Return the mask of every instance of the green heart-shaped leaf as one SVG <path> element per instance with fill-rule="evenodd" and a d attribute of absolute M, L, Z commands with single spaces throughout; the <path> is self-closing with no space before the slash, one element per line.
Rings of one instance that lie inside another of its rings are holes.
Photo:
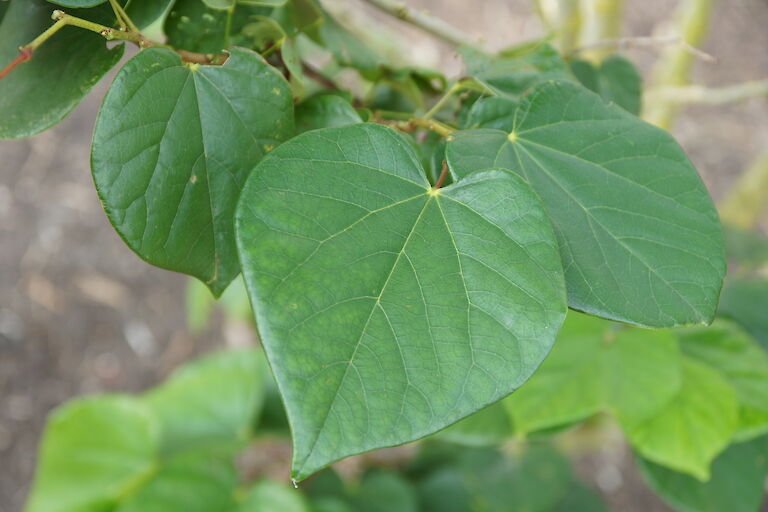
<path fill-rule="evenodd" d="M 522 180 L 509 173 L 495 170 L 476 173 L 447 188 L 432 190 L 414 151 L 400 135 L 381 125 L 359 124 L 304 133 L 271 153 L 251 175 L 241 197 L 236 220 L 240 259 L 262 340 L 284 399 L 293 432 L 293 477 L 299 480 L 333 461 L 355 453 L 414 440 L 434 432 L 507 395 L 528 378 L 547 353 L 564 315 L 564 284 L 553 232 L 536 196 Z"/>
<path fill-rule="evenodd" d="M 522 434 L 564 426 L 584 419 L 600 411 L 610 411 L 623 421 L 641 421 L 659 412 L 678 394 L 681 384 L 681 363 L 677 340 L 668 332 L 626 328 L 597 318 L 571 312 L 561 330 L 552 351 L 534 376 L 504 402 L 510 413 L 516 430 Z"/>
<path fill-rule="evenodd" d="M 263 401 L 263 356 L 255 350 L 231 350 L 221 352 L 187 364 L 176 370 L 167 381 L 145 394 L 143 398 L 158 418 L 162 432 L 159 449 L 164 454 L 203 449 L 228 453 L 241 446 L 251 435 L 252 426 Z"/>
<path fill-rule="evenodd" d="M 238 196 L 246 178 L 262 156 L 293 133 L 293 107 L 290 89 L 282 76 L 255 53 L 235 48 L 224 66 L 183 65 L 177 53 L 164 49 L 146 49 L 128 62 L 118 74 L 102 105 L 96 124 L 92 149 L 92 169 L 95 183 L 110 221 L 129 246 L 148 263 L 198 277 L 218 296 L 239 272 L 234 236 L 233 214 Z"/>
<path fill-rule="evenodd" d="M 155 458 L 159 429 L 152 412 L 137 399 L 126 396 L 105 396 L 74 400 L 59 408 L 49 417 L 38 457 L 39 461 L 33 486 L 25 508 L 25 512 L 69 512 L 75 510 L 109 510 L 121 497 L 154 472 L 156 462 Z"/>
<path fill-rule="evenodd" d="M 749 439 L 768 432 L 768 357 L 757 342 L 735 325 L 723 320 L 717 320 L 712 326 L 705 328 L 697 328 L 682 330 L 679 334 L 683 351 L 690 357 L 706 364 L 715 369 L 730 382 L 734 389 L 740 404 L 740 425 L 736 437 L 742 440 Z"/>
<path fill-rule="evenodd" d="M 763 437 L 749 442 L 732 445 L 713 461 L 710 481 L 702 482 L 690 476 L 658 465 L 641 458 L 637 459 L 638 465 L 644 478 L 651 488 L 676 510 L 683 512 L 754 512 L 760 509 L 765 497 L 763 487 L 768 469 L 768 437 Z"/>
<path fill-rule="evenodd" d="M 622 426 L 634 450 L 647 459 L 672 469 L 690 474 L 703 482 L 710 477 L 710 463 L 729 443 L 734 432 L 738 426 L 738 403 L 732 386 L 712 368 L 687 358 L 683 363 L 683 381 L 678 393 L 661 412 L 644 420 L 622 422 Z"/>
<path fill-rule="evenodd" d="M 451 135 L 445 155 L 454 177 L 458 179 L 475 170 L 504 167 L 524 176 L 542 199 L 558 236 L 569 293 L 569 305 L 575 309 L 619 321 L 655 327 L 708 323 L 713 318 L 725 269 L 723 238 L 714 206 L 695 169 L 668 133 L 647 124 L 582 87 L 569 82 L 550 82 L 535 87 L 519 103 L 512 132 L 488 129 L 468 130 Z"/>
<path fill-rule="evenodd" d="M 75 27 L 64 27 L 35 51 L 31 60 L 19 65 L 0 81 L 0 139 L 14 139 L 32 136 L 51 127 L 66 117 L 98 81 L 119 61 L 123 54 L 123 44 L 107 49 L 103 36 Z M 52 25 L 51 16 L 54 6 L 42 0 L 13 0 L 7 9 L 0 25 L 0 69 L 17 57 L 19 46 L 27 44 Z M 98 22 L 107 21 L 99 17 L 104 13 L 94 9 L 86 11 L 72 11 L 71 14 L 92 19 L 98 13 Z"/>

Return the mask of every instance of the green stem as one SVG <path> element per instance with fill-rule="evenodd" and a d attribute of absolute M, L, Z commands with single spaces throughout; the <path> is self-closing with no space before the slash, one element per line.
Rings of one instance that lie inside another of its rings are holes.
<path fill-rule="evenodd" d="M 363 0 L 367 3 L 375 7 L 385 13 L 402 21 L 415 26 L 429 33 L 438 38 L 455 46 L 459 46 L 478 47 L 476 39 L 463 33 L 458 29 L 437 18 L 431 16 L 422 11 L 416 10 L 399 1 L 393 0 Z"/>
<path fill-rule="evenodd" d="M 620 34 L 620 24 L 622 16 L 623 0 L 588 0 L 585 5 L 588 6 L 583 24 L 581 43 L 584 47 L 605 40 L 617 39 Z M 600 62 L 610 54 L 611 48 L 604 46 L 596 46 L 586 52 L 585 57 L 595 62 Z"/>
<path fill-rule="evenodd" d="M 457 82 L 452 85 L 440 99 L 426 112 L 422 118 L 426 120 L 430 119 L 436 115 L 456 93 L 464 89 L 464 87 L 461 82 Z"/>
<path fill-rule="evenodd" d="M 129 30 L 138 34 L 140 31 L 136 25 L 132 21 L 123 8 L 122 8 L 117 0 L 110 0 L 110 3 L 121 25 L 126 25 Z"/>
<path fill-rule="evenodd" d="M 131 42 L 142 48 L 155 47 L 163 47 L 175 51 L 187 62 L 205 64 L 221 64 L 227 60 L 226 55 L 196 53 L 174 48 L 148 39 L 139 32 L 124 31 L 72 16 L 60 10 L 53 11 L 52 18 L 56 23 L 27 45 L 21 47 L 20 51 L 32 52 L 65 26 L 72 26 L 85 29 L 99 34 L 108 40 L 119 40 Z"/>
<path fill-rule="evenodd" d="M 224 45 L 225 48 L 229 46 L 230 33 L 231 29 L 233 16 L 235 8 L 235 4 L 227 9 L 226 21 L 225 22 Z"/>
<path fill-rule="evenodd" d="M 109 1 L 119 25 L 122 30 L 127 30 L 127 26 L 124 20 L 120 14 L 120 10 L 117 8 L 119 7 L 115 0 L 109 0 Z"/>
<path fill-rule="evenodd" d="M 719 212 L 722 220 L 730 224 L 746 229 L 753 229 L 757 223 L 760 216 L 766 209 L 768 194 L 768 151 L 757 159 L 737 180 L 720 203 Z"/>
<path fill-rule="evenodd" d="M 33 51 L 40 46 L 61 29 L 68 24 L 66 20 L 62 18 L 56 18 L 56 13 L 60 11 L 54 11 L 54 18 L 57 21 L 50 27 L 28 44 L 21 48 L 28 49 Z"/>
<path fill-rule="evenodd" d="M 578 43 L 581 30 L 581 11 L 580 0 L 559 0 L 559 18 L 558 22 L 559 38 L 560 53 L 569 54 Z"/>
<path fill-rule="evenodd" d="M 654 68 L 652 85 L 647 89 L 649 96 L 656 90 L 667 87 L 677 87 L 687 85 L 694 60 L 693 56 L 685 46 L 674 46 L 666 49 Z M 690 47 L 695 47 L 699 46 L 708 33 L 709 21 L 713 8 L 714 0 L 685 0 L 681 5 L 678 14 L 678 27 L 679 35 L 684 44 Z M 679 104 L 661 99 L 652 102 L 648 101 L 644 102 L 645 107 L 642 116 L 645 120 L 662 128 L 669 129 L 673 122 L 679 109 Z"/>

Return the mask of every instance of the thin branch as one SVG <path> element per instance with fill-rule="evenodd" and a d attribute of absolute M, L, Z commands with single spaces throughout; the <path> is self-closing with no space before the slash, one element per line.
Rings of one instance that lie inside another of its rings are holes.
<path fill-rule="evenodd" d="M 408 6 L 404 2 L 393 0 L 364 0 L 364 1 L 389 15 L 419 28 L 455 46 L 460 46 L 477 47 L 478 43 L 476 39 L 468 35 L 463 33 L 458 29 L 439 19 L 433 17 L 425 12 L 414 9 Z"/>
<path fill-rule="evenodd" d="M 124 31 L 128 29 L 125 21 L 121 15 L 122 10 L 116 0 L 108 0 L 112 8 L 118 23 L 120 27 Z"/>
<path fill-rule="evenodd" d="M 2 79 L 9 73 L 18 65 L 31 59 L 32 55 L 32 49 L 28 48 L 21 48 L 17 56 L 14 60 L 2 69 L 0 71 L 0 79 Z"/>
<path fill-rule="evenodd" d="M 148 39 L 139 32 L 130 30 L 126 31 L 110 27 L 69 15 L 60 10 L 54 10 L 52 16 L 54 24 L 28 44 L 20 47 L 18 56 L 4 68 L 0 72 L 0 79 L 3 78 L 19 64 L 30 60 L 35 50 L 53 36 L 60 30 L 66 26 L 72 26 L 82 28 L 99 34 L 108 40 L 121 40 L 133 43 L 141 48 L 156 47 L 164 47 L 172 50 L 179 54 L 184 62 L 218 65 L 224 63 L 229 57 L 225 54 L 202 54 L 173 48 Z"/>
<path fill-rule="evenodd" d="M 446 177 L 448 169 L 447 165 L 446 160 L 443 160 L 442 163 L 441 173 L 440 173 L 439 177 L 434 186 L 434 189 L 440 189 Z"/>
<path fill-rule="evenodd" d="M 675 103 L 687 103 L 696 104 L 719 105 L 741 101 L 757 97 L 768 97 L 768 79 L 764 80 L 750 81 L 722 87 L 712 88 L 698 85 L 682 86 L 673 86 L 663 87 L 648 93 L 648 97 L 653 100 L 660 99 Z"/>
<path fill-rule="evenodd" d="M 680 36 L 661 37 L 643 36 L 637 37 L 625 37 L 613 39 L 607 39 L 584 45 L 575 49 L 570 52 L 569 56 L 592 49 L 599 48 L 611 48 L 623 50 L 624 49 L 642 47 L 650 47 L 679 46 L 687 52 L 700 59 L 707 62 L 713 62 L 717 60 L 715 57 L 687 43 Z"/>
<path fill-rule="evenodd" d="M 331 90 L 335 90 L 339 87 L 329 78 L 324 75 L 318 70 L 310 66 L 305 62 L 301 62 L 302 70 L 305 75 L 318 83 L 326 89 Z"/>

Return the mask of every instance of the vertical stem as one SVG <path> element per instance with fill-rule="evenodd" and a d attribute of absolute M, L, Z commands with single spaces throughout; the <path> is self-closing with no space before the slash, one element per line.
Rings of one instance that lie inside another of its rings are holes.
<path fill-rule="evenodd" d="M 685 48 L 681 45 L 675 45 L 665 49 L 655 67 L 652 80 L 648 90 L 650 96 L 653 90 L 665 87 L 679 87 L 687 84 L 695 57 Z M 706 36 L 709 28 L 709 21 L 713 8 L 714 0 L 682 0 L 678 13 L 678 32 L 683 42 L 694 47 L 699 47 Z M 644 102 L 645 106 L 642 117 L 649 122 L 665 129 L 669 130 L 679 109 L 679 104 L 659 98 L 651 102 Z"/>
<path fill-rule="evenodd" d="M 454 94 L 463 89 L 461 82 L 455 82 L 445 93 L 425 114 L 422 119 L 426 120 L 430 119 L 440 111 L 450 99 Z"/>
<path fill-rule="evenodd" d="M 581 45 L 588 47 L 600 41 L 613 40 L 618 39 L 621 34 L 621 22 L 623 10 L 623 0 L 586 0 L 585 18 L 583 24 Z M 611 53 L 614 49 L 608 46 L 600 45 L 584 51 L 582 55 L 595 62 L 600 62 Z"/>
<path fill-rule="evenodd" d="M 732 186 L 726 195 L 720 202 L 719 212 L 722 220 L 741 228 L 748 229 L 753 229 L 762 213 L 768 209 L 768 151 L 755 160 L 741 175 Z"/>
<path fill-rule="evenodd" d="M 227 9 L 227 13 L 226 20 L 225 29 L 224 46 L 225 48 L 229 46 L 230 33 L 232 24 L 232 20 L 236 4 L 233 3 L 233 5 Z"/>
<path fill-rule="evenodd" d="M 570 53 L 578 44 L 581 28 L 581 0 L 559 0 L 559 13 L 558 27 L 559 33 L 559 44 L 561 53 L 566 54 Z"/>
<path fill-rule="evenodd" d="M 125 22 L 120 13 L 119 7 L 116 0 L 109 0 L 109 1 L 119 25 L 122 30 L 127 30 L 127 26 Z"/>
<path fill-rule="evenodd" d="M 110 0 L 110 2 L 121 26 L 127 25 L 127 27 L 131 32 L 139 33 L 140 31 L 136 25 L 132 21 L 125 11 L 120 5 L 118 0 Z"/>

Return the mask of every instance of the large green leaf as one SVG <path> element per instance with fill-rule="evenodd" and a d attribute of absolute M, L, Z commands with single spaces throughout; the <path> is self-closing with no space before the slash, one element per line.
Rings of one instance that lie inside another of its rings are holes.
<path fill-rule="evenodd" d="M 251 434 L 250 430 L 263 398 L 263 367 L 255 349 L 225 351 L 188 364 L 180 368 L 163 384 L 147 393 L 144 398 L 161 422 L 162 432 L 160 449 L 164 453 L 194 450 L 203 448 L 227 450 L 242 444 Z"/>
<path fill-rule="evenodd" d="M 763 486 L 768 470 L 768 438 L 764 437 L 745 443 L 733 444 L 713 461 L 711 479 L 706 482 L 701 482 L 689 476 L 666 468 L 640 458 L 637 461 L 643 475 L 653 490 L 658 494 L 671 506 L 679 512 L 757 512 L 764 500 Z"/>
<path fill-rule="evenodd" d="M 251 175 L 241 198 L 236 221 L 240 259 L 262 340 L 284 398 L 293 433 L 293 477 L 301 479 L 334 460 L 355 453 L 414 440 L 434 432 L 507 395 L 528 378 L 546 354 L 564 316 L 563 280 L 554 236 L 539 201 L 523 181 L 502 170 L 477 173 L 441 190 L 432 190 L 415 153 L 400 135 L 381 125 L 359 124 L 307 132 L 272 152 Z"/>
<path fill-rule="evenodd" d="M 512 132 L 488 129 L 466 130 L 452 135 L 445 154 L 452 173 L 458 179 L 473 171 L 488 168 L 508 168 L 525 177 L 544 202 L 558 236 L 568 286 L 569 304 L 572 308 L 619 321 L 655 327 L 708 323 L 713 318 L 725 269 L 723 241 L 715 209 L 703 183 L 682 150 L 666 132 L 645 123 L 580 86 L 566 81 L 540 84 L 521 100 Z"/>
<path fill-rule="evenodd" d="M 107 509 L 155 471 L 155 452 L 157 444 L 158 427 L 150 411 L 136 399 L 122 395 L 75 400 L 56 410 L 48 420 L 40 449 L 35 480 L 25 510 L 27 512 L 100 512 Z"/>
<path fill-rule="evenodd" d="M 520 389 L 504 401 L 511 415 L 516 430 L 522 434 L 564 426 L 586 418 L 599 411 L 609 411 L 624 421 L 639 421 L 660 412 L 678 392 L 681 385 L 681 365 L 676 339 L 667 332 L 623 328 L 599 319 L 571 312 L 558 336 L 553 349 L 540 368 Z"/>
<path fill-rule="evenodd" d="M 766 313 L 768 301 L 768 279 L 757 277 L 751 278 L 729 278 L 724 288 L 718 311 L 718 315 L 731 319 L 740 325 L 762 344 L 763 348 L 768 349 L 768 317 Z"/>
<path fill-rule="evenodd" d="M 179 55 L 169 50 L 152 48 L 141 52 L 127 63 L 118 74 L 101 107 L 96 124 L 92 148 L 92 170 L 96 186 L 109 219 L 122 238 L 138 255 L 151 264 L 192 275 L 204 281 L 215 295 L 219 296 L 240 270 L 235 248 L 233 218 L 236 202 L 246 178 L 261 157 L 293 133 L 293 108 L 290 90 L 284 78 L 258 55 L 247 50 L 235 48 L 224 66 L 182 65 Z"/>
<path fill-rule="evenodd" d="M 624 422 L 622 425 L 629 440 L 636 452 L 647 459 L 675 470 L 687 473 L 704 482 L 710 477 L 710 462 L 727 446 L 738 424 L 738 404 L 733 387 L 712 368 L 692 360 L 685 360 L 683 366 L 683 383 L 678 393 L 664 410 L 650 418 L 634 422 Z"/>
<path fill-rule="evenodd" d="M 596 66 L 586 60 L 574 60 L 570 62 L 571 69 L 575 75 L 584 86 L 599 94 L 607 101 L 617 104 L 632 114 L 639 115 L 641 102 L 641 78 L 638 72 L 631 62 L 619 55 L 612 55 Z"/>
<path fill-rule="evenodd" d="M 237 476 L 231 462 L 206 454 L 186 454 L 163 461 L 156 474 L 149 479 L 133 494 L 123 500 L 115 512 L 205 512 L 234 510 L 234 492 L 237 485 Z"/>
<path fill-rule="evenodd" d="M 107 49 L 103 36 L 75 27 L 65 27 L 35 51 L 31 60 L 18 66 L 0 82 L 0 139 L 16 139 L 30 136 L 49 128 L 62 120 L 82 99 L 89 91 L 123 56 L 123 44 Z M 0 69 L 17 57 L 19 46 L 28 44 L 52 24 L 51 15 L 54 6 L 42 0 L 12 0 L 0 24 Z M 93 19 L 93 11 L 70 11 L 73 15 Z"/>
<path fill-rule="evenodd" d="M 718 320 L 709 328 L 699 328 L 687 329 L 679 333 L 682 349 L 689 356 L 719 371 L 733 386 L 740 404 L 740 423 L 737 437 L 744 439 L 755 437 L 768 432 L 768 356 L 750 336 L 734 325 L 722 320 Z"/>

